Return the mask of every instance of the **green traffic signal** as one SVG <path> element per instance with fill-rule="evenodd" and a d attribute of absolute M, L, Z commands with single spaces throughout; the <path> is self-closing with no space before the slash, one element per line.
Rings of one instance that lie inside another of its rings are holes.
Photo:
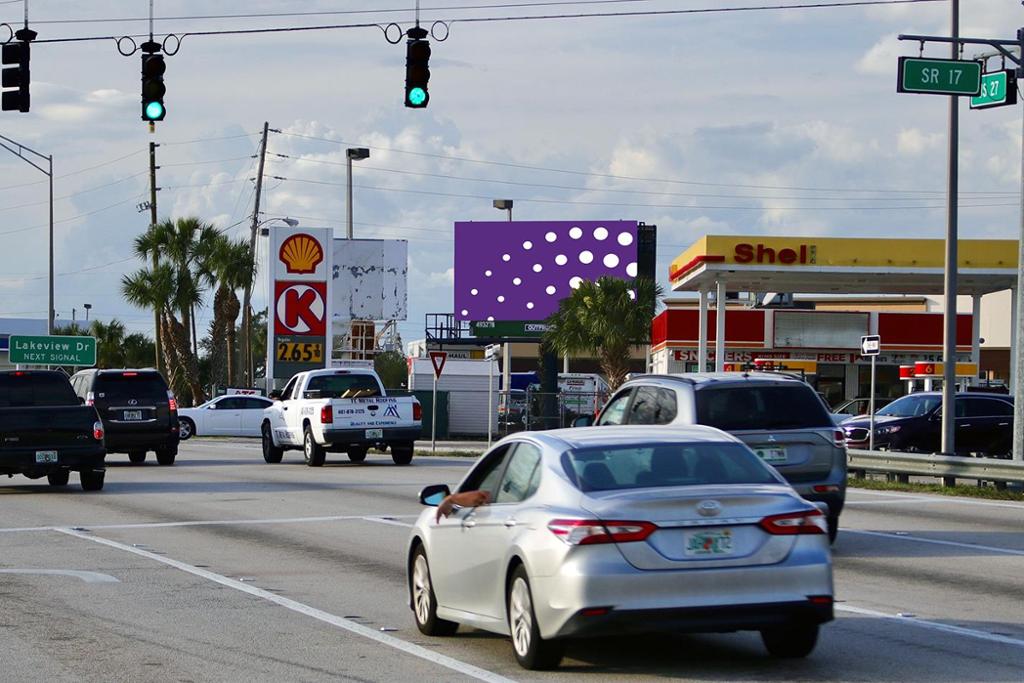
<path fill-rule="evenodd" d="M 427 97 L 425 90 L 419 87 L 414 87 L 409 91 L 408 100 L 409 104 L 417 107 L 423 105 Z"/>
<path fill-rule="evenodd" d="M 165 109 L 163 104 L 158 101 L 153 101 L 146 104 L 145 111 L 145 118 L 150 121 L 158 121 L 163 119 L 165 115 Z"/>

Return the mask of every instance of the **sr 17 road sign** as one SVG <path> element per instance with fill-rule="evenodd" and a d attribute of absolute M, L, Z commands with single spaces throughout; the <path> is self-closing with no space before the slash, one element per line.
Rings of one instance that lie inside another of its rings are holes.
<path fill-rule="evenodd" d="M 978 61 L 901 57 L 899 61 L 898 82 L 898 92 L 905 93 L 977 96 L 981 93 L 982 65 Z"/>

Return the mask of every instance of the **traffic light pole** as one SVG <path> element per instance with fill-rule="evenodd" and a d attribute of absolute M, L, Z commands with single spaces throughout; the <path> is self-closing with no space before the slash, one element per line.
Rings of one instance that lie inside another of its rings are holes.
<path fill-rule="evenodd" d="M 12 153 L 47 176 L 49 183 L 49 210 L 48 233 L 48 306 L 47 325 L 48 335 L 52 335 L 54 326 L 54 223 L 53 200 L 53 155 L 44 155 L 5 136 L 0 135 L 0 146 Z M 26 152 L 37 158 L 39 163 L 26 156 Z M 41 165 L 44 160 L 47 166 Z"/>

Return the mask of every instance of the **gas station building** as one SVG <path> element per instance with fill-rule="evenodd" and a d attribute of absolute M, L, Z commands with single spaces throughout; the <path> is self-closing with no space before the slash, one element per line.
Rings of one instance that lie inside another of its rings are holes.
<path fill-rule="evenodd" d="M 868 360 L 860 357 L 861 336 L 880 334 L 883 351 L 878 358 L 879 396 L 897 396 L 908 392 L 907 374 L 917 374 L 915 389 L 930 388 L 941 371 L 944 314 L 935 311 L 928 298 L 943 294 L 944 241 L 937 239 L 890 239 L 706 235 L 672 261 L 669 274 L 672 291 L 697 293 L 697 298 L 666 300 L 668 307 L 653 320 L 651 370 L 657 373 L 695 371 L 701 368 L 725 370 L 756 363 L 803 370 L 831 403 L 868 394 Z M 1013 240 L 959 240 L 958 295 L 970 307 L 957 315 L 957 361 L 965 383 L 979 383 L 979 378 L 1009 380 L 1009 351 L 1015 344 L 1014 306 L 1017 275 L 1017 242 Z M 1008 346 L 983 355 L 981 341 L 983 315 L 1010 320 Z M 794 295 L 781 306 L 762 306 L 777 294 Z M 1006 307 L 1007 297 L 987 297 L 983 313 L 982 296 L 1014 289 Z M 732 297 L 735 292 L 751 293 L 746 306 Z"/>

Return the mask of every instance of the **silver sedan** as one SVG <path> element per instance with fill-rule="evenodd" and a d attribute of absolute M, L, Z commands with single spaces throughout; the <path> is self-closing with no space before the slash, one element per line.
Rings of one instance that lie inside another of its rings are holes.
<path fill-rule="evenodd" d="M 427 486 L 419 496 L 427 508 L 414 526 L 408 546 L 409 603 L 420 631 L 431 636 L 453 635 L 460 624 L 510 636 L 518 663 L 529 669 L 555 668 L 561 660 L 565 638 L 653 631 L 692 632 L 760 631 L 768 652 L 779 657 L 804 657 L 814 649 L 820 624 L 833 619 L 832 571 L 826 521 L 819 508 L 798 496 L 782 477 L 735 437 L 709 427 L 603 427 L 516 434 L 503 440 L 481 457 L 455 492 L 487 491 L 491 503 L 476 507 L 455 507 L 449 516 L 439 516 L 436 507 L 450 492 L 446 485 Z"/>

